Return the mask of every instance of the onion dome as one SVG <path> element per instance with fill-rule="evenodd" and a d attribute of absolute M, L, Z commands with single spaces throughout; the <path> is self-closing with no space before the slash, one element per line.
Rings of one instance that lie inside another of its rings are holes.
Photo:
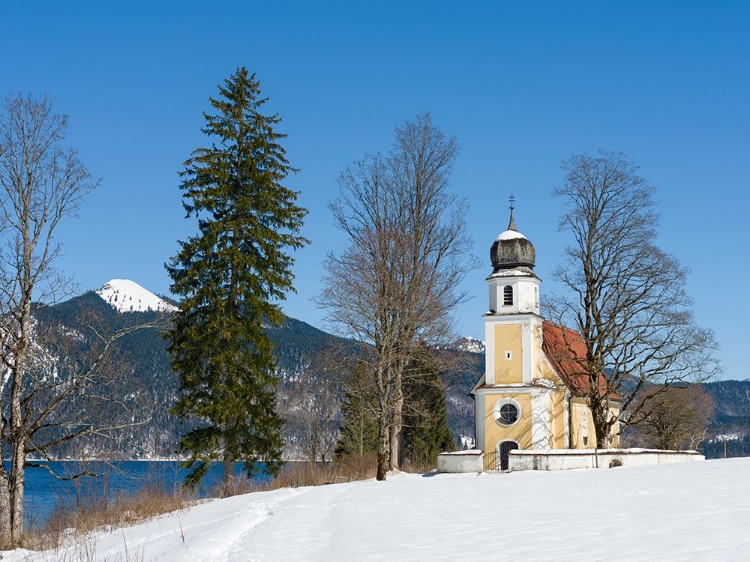
<path fill-rule="evenodd" d="M 517 231 L 514 218 L 513 209 L 514 196 L 511 196 L 510 217 L 509 225 L 507 230 L 498 235 L 490 250 L 490 257 L 494 269 L 493 274 L 503 270 L 515 269 L 533 273 L 533 268 L 535 264 L 535 250 L 532 244 L 524 235 Z"/>

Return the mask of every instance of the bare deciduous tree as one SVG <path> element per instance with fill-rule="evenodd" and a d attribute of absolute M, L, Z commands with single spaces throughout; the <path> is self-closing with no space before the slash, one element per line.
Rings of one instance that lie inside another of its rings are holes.
<path fill-rule="evenodd" d="M 708 427 L 712 419 L 715 406 L 713 398 L 698 384 L 683 386 L 671 386 L 665 389 L 651 387 L 644 390 L 638 400 L 651 400 L 650 406 L 639 411 L 635 419 L 631 420 L 634 425 L 635 436 L 639 445 L 664 449 L 678 450 L 687 448 L 694 449 L 705 439 Z"/>
<path fill-rule="evenodd" d="M 471 246 L 464 224 L 466 201 L 448 193 L 448 181 L 459 149 L 455 139 L 447 137 L 433 124 L 428 113 L 396 129 L 396 140 L 388 156 L 367 156 L 346 169 L 339 178 L 340 197 L 330 205 L 336 226 L 347 236 L 348 245 L 339 255 L 330 254 L 324 264 L 327 274 L 324 280 L 326 287 L 317 302 L 329 310 L 329 318 L 348 336 L 372 345 L 375 351 L 370 361 L 363 355 L 376 388 L 378 425 L 378 479 L 385 479 L 387 471 L 398 466 L 403 404 L 402 378 L 418 342 L 432 343 L 444 340 L 452 331 L 451 309 L 466 297 L 457 287 L 466 271 L 475 265 L 469 254 Z"/>
<path fill-rule="evenodd" d="M 0 546 L 9 547 L 19 545 L 23 534 L 23 502 L 25 486 L 25 468 L 39 464 L 26 459 L 28 455 L 44 458 L 51 448 L 99 429 L 96 404 L 116 402 L 124 406 L 121 396 L 112 392 L 112 374 L 107 355 L 114 341 L 137 326 L 118 332 L 109 332 L 105 326 L 90 324 L 85 334 L 58 326 L 52 329 L 36 318 L 41 306 L 71 294 L 73 286 L 53 267 L 60 248 L 54 234 L 62 220 L 76 214 L 80 200 L 97 186 L 74 150 L 63 150 L 67 118 L 53 113 L 52 104 L 47 98 L 36 100 L 30 96 L 7 94 L 4 99 L 4 112 L 0 117 L 0 364 L 1 371 L 0 392 L 2 423 L 0 430 L 3 458 L 10 461 L 9 469 L 0 464 Z M 84 341 L 91 346 L 83 353 Z"/>
<path fill-rule="evenodd" d="M 571 233 L 574 241 L 566 250 L 566 262 L 554 271 L 554 277 L 561 282 L 567 293 L 549 302 L 551 313 L 557 320 L 578 330 L 585 344 L 587 356 L 578 358 L 581 373 L 588 375 L 590 383 L 587 396 L 596 432 L 597 446 L 603 447 L 612 429 L 640 418 L 658 392 L 643 400 L 636 399 L 647 383 L 658 383 L 663 390 L 675 383 L 704 380 L 715 374 L 720 368 L 712 353 L 716 346 L 712 332 L 696 326 L 690 309 L 691 301 L 685 290 L 687 272 L 674 257 L 662 251 L 656 244 L 657 215 L 654 211 L 654 188 L 636 174 L 637 169 L 623 154 L 600 151 L 598 156 L 576 155 L 561 165 L 566 174 L 565 183 L 552 193 L 565 201 L 566 210 L 560 222 L 560 230 Z M 613 397 L 620 400 L 620 416 L 612 416 L 610 407 Z M 607 388 L 602 388 L 599 376 L 606 373 Z"/>

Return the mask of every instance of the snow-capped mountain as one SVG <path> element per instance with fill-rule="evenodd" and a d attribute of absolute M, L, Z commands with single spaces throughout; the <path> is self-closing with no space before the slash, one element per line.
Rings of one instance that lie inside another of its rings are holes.
<path fill-rule="evenodd" d="M 124 279 L 114 279 L 104 284 L 102 288 L 96 291 L 98 295 L 119 312 L 169 311 L 176 311 L 176 307 L 149 291 L 133 281 Z"/>
<path fill-rule="evenodd" d="M 476 338 L 467 336 L 460 339 L 456 342 L 455 347 L 462 351 L 474 353 L 485 353 L 485 342 Z"/>
<path fill-rule="evenodd" d="M 440 345 L 436 346 L 436 349 L 452 351 L 468 352 L 475 354 L 481 354 L 485 353 L 485 342 L 476 338 L 470 336 L 466 336 L 458 339 L 453 343 L 446 345 Z"/>

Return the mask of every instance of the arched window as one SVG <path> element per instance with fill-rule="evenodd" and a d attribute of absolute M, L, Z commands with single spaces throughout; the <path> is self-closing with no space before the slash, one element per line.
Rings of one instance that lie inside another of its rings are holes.
<path fill-rule="evenodd" d="M 510 285 L 506 286 L 505 286 L 503 291 L 504 295 L 504 305 L 513 305 L 513 287 Z"/>

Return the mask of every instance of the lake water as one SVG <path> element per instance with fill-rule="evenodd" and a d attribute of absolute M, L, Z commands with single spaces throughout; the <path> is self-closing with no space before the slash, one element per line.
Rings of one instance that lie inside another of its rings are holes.
<path fill-rule="evenodd" d="M 188 472 L 175 461 L 122 461 L 110 463 L 95 461 L 62 461 L 49 463 L 50 467 L 58 477 L 68 477 L 81 472 L 83 468 L 99 477 L 81 477 L 77 482 L 60 480 L 42 468 L 26 468 L 25 513 L 26 523 L 37 526 L 46 520 L 55 508 L 62 506 L 75 506 L 77 501 L 101 501 L 105 496 L 110 500 L 120 494 L 134 494 L 145 485 L 158 485 L 169 491 L 177 491 Z M 221 482 L 222 474 L 222 463 L 214 463 L 197 491 L 198 497 L 205 497 L 207 491 L 215 490 Z M 235 475 L 241 477 L 243 465 L 238 462 L 235 467 Z M 261 476 L 257 480 L 266 480 L 268 476 Z"/>

